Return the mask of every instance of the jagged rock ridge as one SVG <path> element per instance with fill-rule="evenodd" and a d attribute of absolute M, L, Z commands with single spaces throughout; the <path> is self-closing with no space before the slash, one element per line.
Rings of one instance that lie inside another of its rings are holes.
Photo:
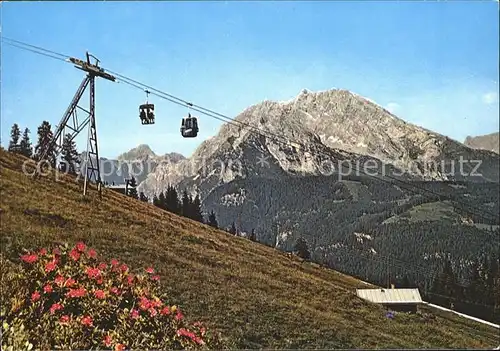
<path fill-rule="evenodd" d="M 159 167 L 140 185 L 141 189 L 150 195 L 163 190 L 167 184 L 193 183 L 193 191 L 204 183 L 209 183 L 209 189 L 199 189 L 199 191 L 209 191 L 219 184 L 235 180 L 237 175 L 243 178 L 252 174 L 262 175 L 263 169 L 257 170 L 256 163 L 261 155 L 273 166 L 266 172 L 273 177 L 281 172 L 290 173 L 317 174 L 326 158 L 356 162 L 352 168 L 361 169 L 369 159 L 391 165 L 400 173 L 404 172 L 406 176 L 429 180 L 472 179 L 468 174 L 476 167 L 468 161 L 463 166 L 464 173 L 459 171 L 458 163 L 460 158 L 464 160 L 482 160 L 480 176 L 475 180 L 498 181 L 498 156 L 490 152 L 472 149 L 455 140 L 406 122 L 371 101 L 349 91 L 336 89 L 320 92 L 303 91 L 295 98 L 286 102 L 265 101 L 250 107 L 237 116 L 234 123 L 223 125 L 217 136 L 203 142 L 191 157 L 173 165 L 169 164 Z M 213 167 L 214 163 L 224 165 L 222 175 L 219 167 Z M 235 172 L 235 164 L 243 171 Z M 213 179 L 214 174 L 219 174 L 217 180 Z M 256 129 L 266 136 L 256 134 Z"/>
<path fill-rule="evenodd" d="M 473 137 L 471 136 L 467 136 L 464 142 L 464 144 L 471 148 L 477 149 L 481 149 L 496 152 L 494 153 L 500 154 L 500 132 L 495 132 L 497 133 L 493 133 L 485 135 Z"/>
<path fill-rule="evenodd" d="M 178 153 L 167 153 L 163 155 L 156 155 L 148 145 L 142 144 L 118 156 L 117 160 L 104 158 L 100 158 L 101 177 L 103 181 L 109 184 L 124 184 L 126 179 L 134 176 L 139 184 L 143 182 L 151 172 L 154 172 L 157 166 L 162 163 L 174 164 L 186 158 Z M 86 152 L 80 154 L 81 160 L 85 160 Z M 81 171 L 84 172 L 83 166 Z"/>
<path fill-rule="evenodd" d="M 145 160 L 157 157 L 157 155 L 153 152 L 149 146 L 145 144 L 142 144 L 118 156 L 117 160 L 120 161 L 126 161 Z"/>

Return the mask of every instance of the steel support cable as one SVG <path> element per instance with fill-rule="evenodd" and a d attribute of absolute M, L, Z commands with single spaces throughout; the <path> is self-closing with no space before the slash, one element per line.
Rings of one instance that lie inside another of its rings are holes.
<path fill-rule="evenodd" d="M 1 36 L 1 40 L 13 43 L 24 46 L 51 54 L 65 59 L 69 59 L 71 56 L 63 54 L 50 50 L 44 48 L 39 46 L 37 46 L 20 41 L 10 38 L 3 36 Z"/>
<path fill-rule="evenodd" d="M 34 53 L 38 54 L 61 61 L 68 62 L 66 58 L 63 58 L 59 56 L 56 56 L 52 54 L 41 51 L 38 51 L 34 49 L 29 48 L 13 43 L 8 42 L 4 42 L 4 44 L 5 44 L 21 49 Z M 2 38 L 2 42 L 3 40 L 5 38 Z"/>
<path fill-rule="evenodd" d="M 475 212 L 469 211 L 469 214 L 473 214 L 485 219 L 498 219 L 499 215 L 493 213 L 472 205 L 461 202 L 435 191 L 428 189 L 419 187 L 415 185 L 397 178 L 387 175 L 381 175 L 380 173 L 376 174 L 400 183 L 396 185 L 401 185 L 405 186 L 405 189 L 416 194 L 422 195 L 421 192 L 412 189 L 417 189 L 421 191 L 430 193 L 435 196 L 439 197 L 476 210 L 481 212 Z M 305 148 L 304 144 L 301 143 L 268 131 L 264 131 L 258 127 L 239 121 L 237 121 L 219 113 L 216 115 L 210 110 L 198 107 L 199 106 L 193 104 L 191 108 L 196 111 L 215 119 L 234 125 L 238 124 L 240 125 L 247 126 L 257 131 L 259 135 L 270 138 L 272 140 L 280 142 L 284 141 L 286 145 L 296 144 Z M 121 81 L 142 90 L 144 87 L 155 91 L 154 95 L 179 105 L 185 105 L 189 104 L 188 102 L 172 95 L 161 91 L 152 87 L 111 71 L 107 70 L 111 74 L 121 77 Z M 391 185 L 395 185 L 394 183 L 387 180 L 362 171 L 357 168 L 353 169 L 359 173 L 360 173 Z M 331 156 L 326 153 L 321 152 L 316 153 L 325 156 Z M 491 218 L 487 218 L 483 214 L 491 215 Z M 343 163 L 340 164 L 344 167 Z"/>
<path fill-rule="evenodd" d="M 118 77 L 120 81 L 142 90 L 147 89 L 151 89 L 150 94 L 161 98 L 181 106 L 188 107 L 193 110 L 203 114 L 207 116 L 232 125 L 238 125 L 247 127 L 258 132 L 262 136 L 274 138 L 274 140 L 279 139 L 280 142 L 290 146 L 290 140 L 283 136 L 267 131 L 261 129 L 248 123 L 234 120 L 227 116 L 191 103 L 185 100 L 161 91 L 150 86 L 132 79 L 110 70 L 105 70 L 108 72 Z"/>

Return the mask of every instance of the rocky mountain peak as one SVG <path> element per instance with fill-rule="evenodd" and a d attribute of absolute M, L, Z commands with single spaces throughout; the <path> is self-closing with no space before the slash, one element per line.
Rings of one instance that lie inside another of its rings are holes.
<path fill-rule="evenodd" d="M 467 136 L 464 142 L 466 146 L 476 149 L 480 149 L 492 151 L 498 154 L 500 153 L 500 132 L 492 133 L 485 135 L 478 136 L 472 137 L 474 136 Z"/>
<path fill-rule="evenodd" d="M 156 155 L 147 144 L 141 144 L 136 147 L 118 156 L 117 160 L 120 161 L 126 161 L 145 160 L 156 157 Z"/>
<path fill-rule="evenodd" d="M 156 191 L 164 188 L 166 184 L 200 184 L 208 181 L 207 189 L 213 189 L 223 183 L 231 182 L 237 176 L 226 166 L 223 176 L 215 176 L 210 168 L 207 172 L 199 170 L 200 162 L 206 162 L 209 167 L 213 162 L 235 160 L 243 163 L 244 173 L 241 177 L 248 177 L 264 170 L 255 166 L 255 159 L 261 155 L 273 161 L 274 167 L 266 176 L 279 177 L 280 172 L 308 172 L 313 175 L 326 154 L 335 159 L 346 159 L 350 161 L 372 158 L 381 161 L 420 179 L 452 180 L 455 175 L 443 175 L 444 165 L 439 170 L 435 166 L 442 161 L 458 160 L 459 156 L 469 160 L 488 159 L 486 163 L 489 173 L 497 160 L 490 151 L 473 150 L 458 142 L 439 134 L 404 121 L 372 101 L 347 90 L 337 89 L 315 92 L 303 89 L 295 98 L 288 101 L 264 101 L 246 108 L 232 122 L 222 125 L 217 135 L 203 142 L 189 159 L 183 160 L 176 165 L 160 166 L 142 185 L 145 190 Z M 492 179 L 498 179 L 498 171 L 492 171 Z M 425 168 L 430 164 L 433 168 Z"/>
<path fill-rule="evenodd" d="M 408 152 L 408 143 L 415 144 L 415 148 L 419 149 L 426 148 L 430 154 L 435 154 L 437 150 L 431 150 L 435 140 L 445 137 L 408 123 L 373 102 L 347 90 L 339 89 L 334 89 L 318 92 L 314 92 L 304 89 L 293 99 L 283 102 L 267 100 L 249 107 L 236 117 L 233 123 L 223 125 L 217 137 L 201 145 L 198 151 L 206 155 L 208 151 L 215 150 L 228 140 L 232 140 L 232 145 L 237 145 L 245 140 L 254 131 L 262 132 L 275 141 L 306 142 L 314 135 L 326 146 L 351 152 L 365 154 L 385 160 L 398 160 Z"/>
<path fill-rule="evenodd" d="M 170 153 L 167 153 L 162 156 L 162 158 L 169 161 L 173 163 L 176 163 L 186 159 L 186 157 L 179 153 L 174 152 Z"/>

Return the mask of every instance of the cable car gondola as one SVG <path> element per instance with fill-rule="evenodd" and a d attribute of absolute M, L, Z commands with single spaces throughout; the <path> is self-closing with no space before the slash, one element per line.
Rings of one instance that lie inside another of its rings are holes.
<path fill-rule="evenodd" d="M 146 103 L 139 106 L 139 116 L 143 125 L 148 124 L 153 124 L 155 123 L 154 118 L 155 120 L 154 108 L 154 104 L 152 104 L 148 103 L 148 99 L 146 99 Z M 150 92 L 146 90 L 147 98 Z"/>
<path fill-rule="evenodd" d="M 182 119 L 181 126 L 180 130 L 183 137 L 185 138 L 189 138 L 196 137 L 198 133 L 199 129 L 198 127 L 197 118 L 192 116 L 189 112 L 188 117 Z"/>

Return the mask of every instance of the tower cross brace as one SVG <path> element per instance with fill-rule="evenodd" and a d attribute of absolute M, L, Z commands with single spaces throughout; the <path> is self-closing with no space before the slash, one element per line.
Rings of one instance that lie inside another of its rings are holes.
<path fill-rule="evenodd" d="M 88 125 L 87 149 L 85 162 L 84 187 L 83 193 L 86 194 L 87 186 L 87 181 L 92 181 L 96 183 L 100 192 L 102 180 L 100 174 L 99 158 L 95 112 L 95 78 L 100 77 L 114 82 L 116 79 L 113 75 L 106 73 L 103 69 L 99 67 L 99 60 L 94 56 L 86 52 L 86 62 L 75 58 L 70 58 L 69 61 L 75 64 L 75 67 L 87 73 L 76 92 L 70 104 L 66 110 L 58 125 L 53 137 L 41 154 L 40 160 L 45 160 L 52 152 L 56 160 L 61 152 L 65 136 L 69 134 L 69 140 L 73 141 L 78 134 Z M 89 111 L 78 105 L 85 92 L 89 86 Z M 79 111 L 84 113 L 83 120 L 78 118 Z M 38 166 L 34 173 L 35 177 L 40 175 Z M 90 57 L 94 58 L 95 62 L 91 64 Z"/>

